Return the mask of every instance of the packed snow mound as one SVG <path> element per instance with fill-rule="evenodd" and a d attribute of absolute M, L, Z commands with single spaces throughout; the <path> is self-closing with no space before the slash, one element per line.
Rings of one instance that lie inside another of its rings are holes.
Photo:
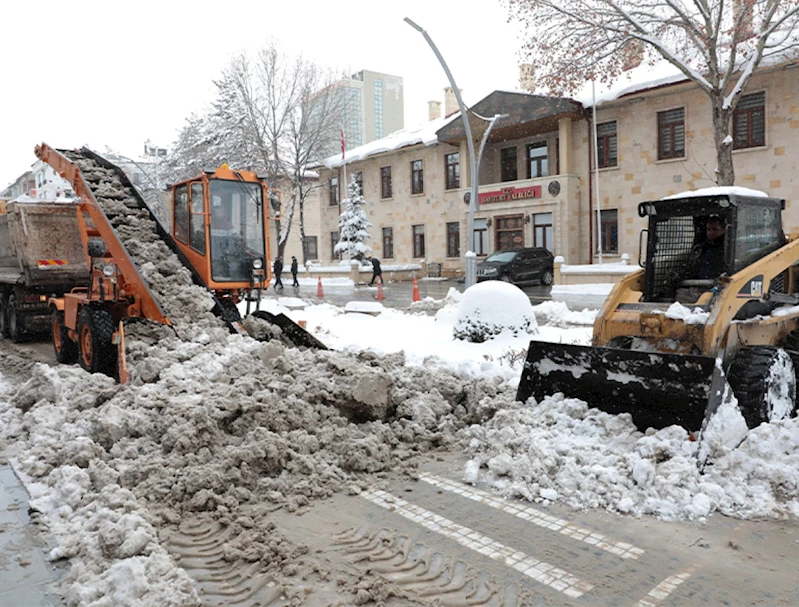
<path fill-rule="evenodd" d="M 457 309 L 453 335 L 457 339 L 477 343 L 485 342 L 506 331 L 516 336 L 520 334 L 535 335 L 538 331 L 538 326 L 529 297 L 519 288 L 511 284 L 498 281 L 487 281 L 470 286 L 464 293 Z"/>
<path fill-rule="evenodd" d="M 794 472 L 799 464 L 799 419 L 793 418 L 765 424 L 732 437 L 739 425 L 734 411 L 725 411 L 718 423 L 730 429 L 710 432 L 705 441 L 713 457 L 702 470 L 696 463 L 700 443 L 693 441 L 684 427 L 674 426 L 640 433 L 627 415 L 611 415 L 589 407 L 585 402 L 557 394 L 531 406 L 519 403 L 505 408 L 481 425 L 472 425 L 468 431 L 472 460 L 464 467 L 464 479 L 469 483 L 485 482 L 506 497 L 519 497 L 536 503 L 562 502 L 576 509 L 600 508 L 635 516 L 651 515 L 665 520 L 693 520 L 702 522 L 715 511 L 744 518 L 765 516 L 790 518 L 799 515 L 799 476 Z"/>

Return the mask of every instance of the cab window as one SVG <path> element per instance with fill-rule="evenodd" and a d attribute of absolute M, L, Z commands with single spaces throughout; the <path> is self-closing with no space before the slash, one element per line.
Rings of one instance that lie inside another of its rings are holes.
<path fill-rule="evenodd" d="M 202 183 L 193 183 L 191 186 L 191 212 L 190 221 L 191 233 L 190 244 L 192 248 L 200 254 L 205 255 L 206 249 L 206 241 L 204 215 L 203 192 L 203 187 Z"/>
<path fill-rule="evenodd" d="M 174 234 L 176 239 L 184 243 L 188 243 L 189 218 L 188 195 L 186 184 L 175 187 L 174 204 Z"/>

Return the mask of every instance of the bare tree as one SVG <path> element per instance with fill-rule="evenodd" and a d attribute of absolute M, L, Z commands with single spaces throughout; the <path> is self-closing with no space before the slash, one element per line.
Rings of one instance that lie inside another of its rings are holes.
<path fill-rule="evenodd" d="M 270 42 L 251 57 L 244 53 L 233 58 L 216 84 L 217 98 L 207 116 L 205 124 L 190 123 L 191 131 L 182 134 L 197 151 L 206 151 L 206 156 L 225 157 L 228 164 L 252 169 L 264 174 L 271 186 L 289 182 L 291 194 L 283 204 L 280 217 L 275 223 L 279 254 L 282 258 L 295 213 L 299 213 L 300 232 L 305 260 L 304 203 L 316 182 L 308 178 L 307 166 L 318 159 L 321 150 L 335 137 L 342 116 L 343 98 L 337 91 L 333 72 L 322 68 L 300 56 L 290 57 L 281 52 L 275 43 Z"/>
<path fill-rule="evenodd" d="M 554 92 L 571 92 L 588 80 L 610 82 L 641 60 L 653 63 L 663 59 L 677 68 L 709 98 L 717 159 L 717 184 L 733 186 L 735 178 L 732 156 L 731 118 L 755 71 L 764 61 L 775 62 L 795 58 L 799 39 L 795 30 L 799 19 L 799 0 L 506 0 L 511 16 L 520 20 L 532 34 L 524 49 L 538 66 L 537 81 Z"/>

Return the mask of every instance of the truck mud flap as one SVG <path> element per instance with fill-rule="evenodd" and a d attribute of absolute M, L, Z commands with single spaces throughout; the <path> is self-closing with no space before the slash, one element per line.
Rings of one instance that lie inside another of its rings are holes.
<path fill-rule="evenodd" d="M 302 346 L 315 349 L 325 350 L 329 349 L 324 344 L 284 314 L 273 314 L 266 311 L 257 311 L 252 313 L 253 317 L 261 319 L 276 325 L 282 330 L 284 335 L 296 346 Z"/>
<path fill-rule="evenodd" d="M 703 356 L 668 354 L 647 351 L 592 347 L 532 341 L 529 347 L 517 394 L 517 400 L 524 402 L 532 395 L 539 402 L 543 397 L 560 392 L 566 396 L 583 400 L 591 406 L 612 414 L 629 413 L 638 429 L 654 428 L 658 429 L 677 424 L 689 430 L 699 430 L 702 424 L 708 400 L 715 359 Z"/>

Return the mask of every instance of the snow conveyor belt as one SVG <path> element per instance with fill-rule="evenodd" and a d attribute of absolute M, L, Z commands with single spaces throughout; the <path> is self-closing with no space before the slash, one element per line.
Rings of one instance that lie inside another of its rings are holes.
<path fill-rule="evenodd" d="M 79 150 L 57 150 L 78 167 L 86 185 L 107 217 L 118 238 L 175 329 L 181 335 L 193 324 L 201 323 L 206 326 L 225 327 L 225 322 L 211 313 L 215 303 L 212 293 L 193 282 L 191 271 L 183 265 L 175 252 L 169 248 L 164 239 L 169 237 L 139 194 L 122 171 L 87 148 Z"/>

